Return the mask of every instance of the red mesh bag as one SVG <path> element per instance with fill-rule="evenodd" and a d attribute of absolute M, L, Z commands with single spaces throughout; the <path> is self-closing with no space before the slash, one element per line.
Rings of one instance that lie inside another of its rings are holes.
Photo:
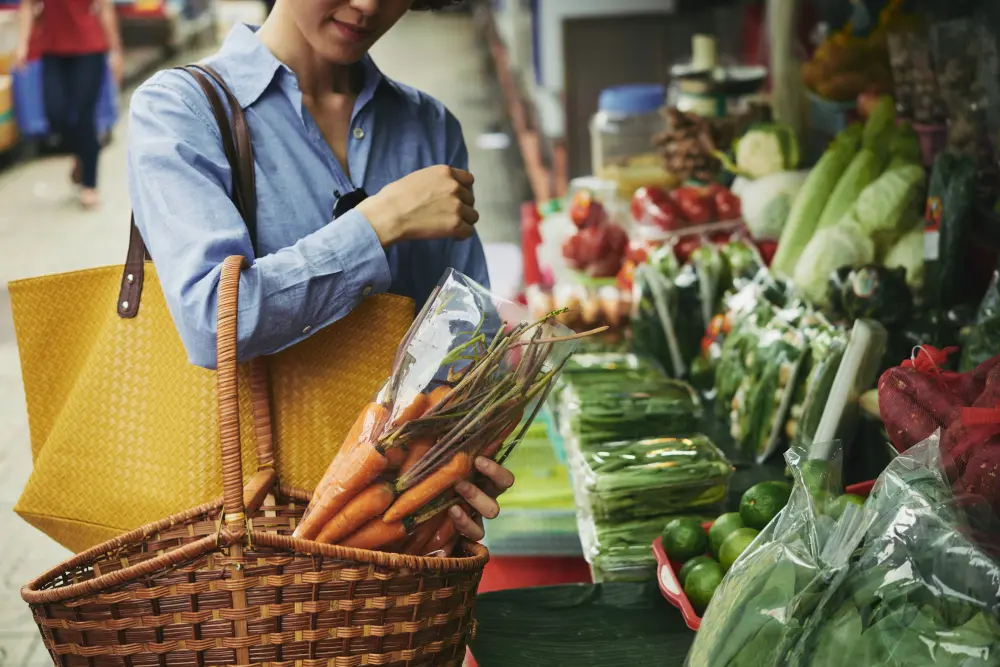
<path fill-rule="evenodd" d="M 919 347 L 911 358 L 898 367 L 887 370 L 879 380 L 879 408 L 891 442 L 901 452 L 924 440 L 940 429 L 942 454 L 956 490 L 983 497 L 1000 516 L 1000 355 L 992 358 L 968 373 L 957 373 L 940 370 L 954 348 L 940 350 L 930 347 Z"/>

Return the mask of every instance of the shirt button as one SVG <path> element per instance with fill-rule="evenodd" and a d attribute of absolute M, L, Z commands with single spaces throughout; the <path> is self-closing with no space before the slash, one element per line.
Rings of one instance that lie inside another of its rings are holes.
<path fill-rule="evenodd" d="M 313 329 L 311 328 L 313 327 L 306 325 L 302 331 L 303 334 L 307 334 Z"/>
<path fill-rule="evenodd" d="M 365 137 L 365 131 L 359 127 L 354 129 L 353 134 L 354 138 L 360 140 Z"/>
<path fill-rule="evenodd" d="M 371 286 L 365 286 L 362 291 L 362 296 L 366 298 L 370 296 L 371 296 L 372 292 L 373 291 Z"/>

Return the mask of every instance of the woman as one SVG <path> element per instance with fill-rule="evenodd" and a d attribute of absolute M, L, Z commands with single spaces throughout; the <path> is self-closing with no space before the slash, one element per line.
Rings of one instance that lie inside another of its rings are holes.
<path fill-rule="evenodd" d="M 349 313 L 365 296 L 385 291 L 407 296 L 423 305 L 446 268 L 453 267 L 481 283 L 488 284 L 484 253 L 473 226 L 478 220 L 460 124 L 439 102 L 382 74 L 366 52 L 411 8 L 428 8 L 426 0 L 277 0 L 273 11 L 260 29 L 236 25 L 218 53 L 205 61 L 224 77 L 247 116 L 253 141 L 258 202 L 256 254 L 245 225 L 230 198 L 231 176 L 208 100 L 190 74 L 175 70 L 158 73 L 136 91 L 131 101 L 129 157 L 130 192 L 137 225 L 154 259 L 164 294 L 192 362 L 210 368 L 215 362 L 215 312 L 221 263 L 229 255 L 257 258 L 241 277 L 238 351 L 242 359 L 277 352 Z M 489 494 L 465 482 L 456 488 L 480 514 L 492 519 L 500 511 L 493 496 L 514 482 L 510 472 L 481 457 L 476 467 L 492 481 Z M 475 540 L 483 538 L 482 526 L 455 508 L 455 523 L 460 532 Z"/>
<path fill-rule="evenodd" d="M 17 69 L 27 62 L 30 44 L 37 21 L 38 36 L 43 63 L 43 84 L 45 108 L 51 129 L 63 138 L 75 157 L 72 179 L 81 188 L 79 199 L 82 207 L 91 208 L 98 204 L 97 181 L 100 144 L 96 122 L 96 108 L 108 65 L 119 83 L 123 72 L 123 57 L 113 0 L 43 0 L 21 0 L 18 43 L 15 50 L 14 65 Z"/>

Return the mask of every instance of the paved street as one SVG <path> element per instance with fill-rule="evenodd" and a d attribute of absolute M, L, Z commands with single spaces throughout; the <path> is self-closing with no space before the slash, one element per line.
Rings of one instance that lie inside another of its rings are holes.
<path fill-rule="evenodd" d="M 102 208 L 84 213 L 76 205 L 69 177 L 70 161 L 64 157 L 37 159 L 0 171 L 0 667 L 32 667 L 50 664 L 18 591 L 22 584 L 69 554 L 15 516 L 11 510 L 31 470 L 27 421 L 6 283 L 12 279 L 122 262 L 127 241 L 129 203 L 125 185 L 125 122 L 120 122 L 111 145 L 102 153 L 101 174 Z M 372 53 L 384 72 L 424 90 L 442 100 L 461 119 L 469 145 L 471 168 L 477 177 L 477 199 L 482 218 L 480 233 L 486 243 L 516 242 L 518 202 L 528 197 L 523 176 L 514 169 L 515 156 L 476 140 L 482 135 L 502 130 L 502 107 L 489 70 L 482 42 L 471 17 L 461 14 L 416 14 L 404 20 Z M 253 21 L 260 2 L 225 2 L 223 18 Z M 54 344 L 72 338 L 72 322 L 64 331 L 52 331 Z M 201 54 L 184 54 L 184 61 L 194 60 Z"/>

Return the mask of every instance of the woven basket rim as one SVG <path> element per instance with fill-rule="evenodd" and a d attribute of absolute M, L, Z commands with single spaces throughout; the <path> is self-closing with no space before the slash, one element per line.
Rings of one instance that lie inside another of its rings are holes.
<path fill-rule="evenodd" d="M 43 588 L 63 574 L 127 546 L 141 542 L 162 530 L 204 514 L 223 509 L 222 497 L 212 501 L 140 527 L 74 555 L 25 584 L 21 590 L 22 600 L 29 604 L 50 604 L 94 595 L 108 588 L 121 586 L 178 564 L 177 555 L 184 553 L 183 561 L 189 562 L 249 537 L 252 543 L 288 550 L 290 554 L 317 555 L 356 565 L 367 565 L 419 572 L 466 572 L 483 568 L 490 559 L 489 552 L 484 545 L 464 540 L 461 546 L 472 555 L 460 558 L 426 557 L 350 548 L 283 536 L 276 533 L 254 530 L 237 534 L 222 528 L 218 536 L 209 536 L 143 562 L 85 581 L 56 588 Z M 279 495 L 298 500 L 306 500 L 311 496 L 302 490 L 279 487 Z"/>

